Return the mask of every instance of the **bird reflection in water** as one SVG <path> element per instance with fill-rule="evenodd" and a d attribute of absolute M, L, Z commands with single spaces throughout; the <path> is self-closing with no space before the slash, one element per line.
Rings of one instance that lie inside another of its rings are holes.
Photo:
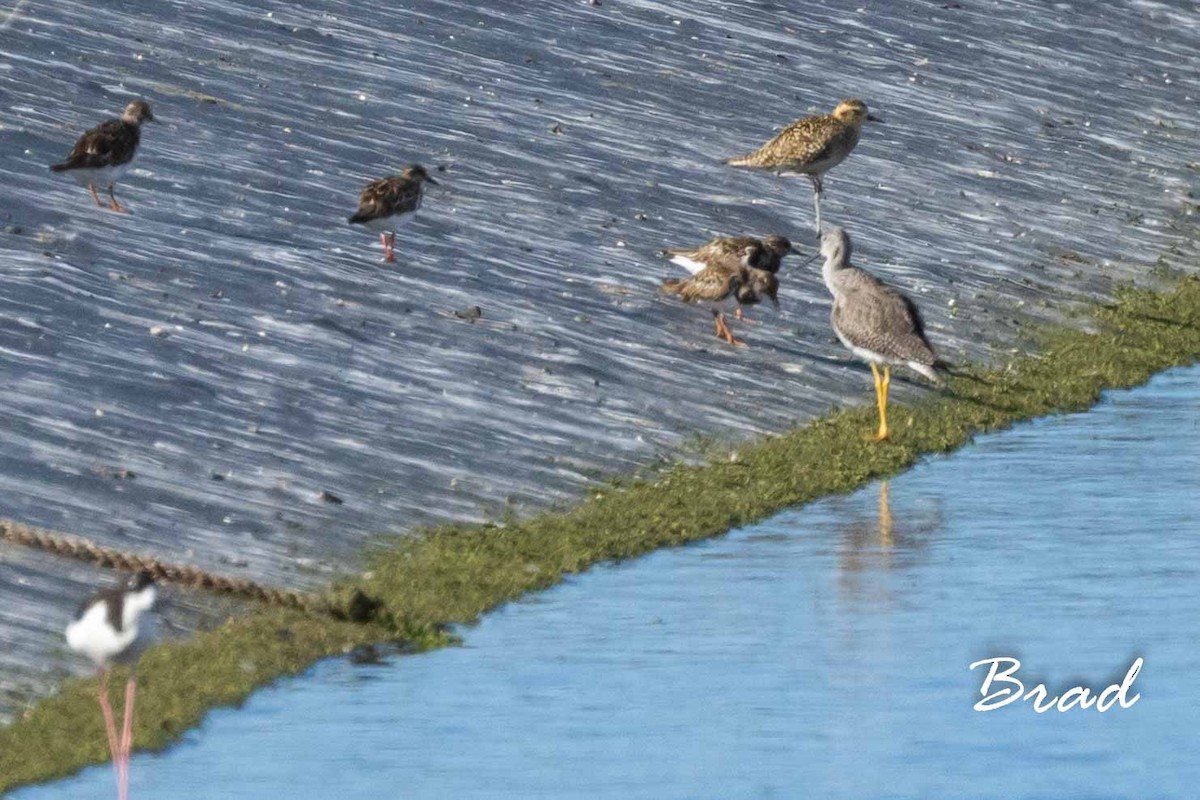
<path fill-rule="evenodd" d="M 942 524 L 941 510 L 936 507 L 915 518 L 911 517 L 903 518 L 898 524 L 892 510 L 889 481 L 882 481 L 878 487 L 877 509 L 873 519 L 860 517 L 850 519 L 841 529 L 841 546 L 838 559 L 839 574 L 838 581 L 843 593 L 851 597 L 872 600 L 890 597 L 893 585 L 885 579 L 887 573 L 908 568 L 921 562 L 928 548 L 933 534 Z"/>

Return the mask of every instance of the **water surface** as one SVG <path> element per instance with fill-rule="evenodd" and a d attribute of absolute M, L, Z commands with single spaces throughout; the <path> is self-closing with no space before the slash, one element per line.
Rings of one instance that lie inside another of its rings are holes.
<path fill-rule="evenodd" d="M 133 759 L 133 790 L 138 798 L 601 798 L 1192 798 L 1200 773 L 1193 746 L 1200 718 L 1198 581 L 1200 574 L 1200 368 L 1168 372 L 1137 391 L 1112 393 L 1090 413 L 1047 419 L 984 438 L 950 457 L 932 460 L 891 481 L 785 513 L 722 538 L 591 571 L 562 586 L 503 608 L 464 632 L 465 646 L 371 665 L 335 659 L 253 697 L 241 711 L 217 711 L 177 749 Z M 1055 692 L 1081 683 L 1099 689 L 1120 678 L 1136 656 L 1145 658 L 1137 704 L 1126 710 L 1036 714 L 1024 706 L 974 713 L 981 676 L 967 665 L 995 655 L 1019 657 L 1029 684 L 1044 679 Z M 15 793 L 14 800 L 104 796 L 112 773 L 99 766 L 57 785 Z"/>

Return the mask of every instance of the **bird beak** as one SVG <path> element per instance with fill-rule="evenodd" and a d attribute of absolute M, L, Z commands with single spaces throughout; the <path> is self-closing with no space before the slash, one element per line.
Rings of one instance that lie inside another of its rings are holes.
<path fill-rule="evenodd" d="M 884 124 L 884 120 L 876 115 L 868 113 L 867 118 L 866 116 L 867 121 Z"/>
<path fill-rule="evenodd" d="M 821 255 L 819 251 L 804 261 L 800 268 L 806 267 L 810 264 L 817 260 Z"/>
<path fill-rule="evenodd" d="M 430 176 L 426 176 L 425 180 L 429 183 L 435 185 L 440 185 L 440 183 Z"/>

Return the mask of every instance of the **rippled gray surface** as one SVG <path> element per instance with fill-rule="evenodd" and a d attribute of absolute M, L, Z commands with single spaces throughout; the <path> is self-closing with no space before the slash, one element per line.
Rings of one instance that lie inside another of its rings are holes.
<path fill-rule="evenodd" d="M 1194 532 L 1200 498 L 1200 368 L 1169 372 L 1138 391 L 1112 394 L 1089 414 L 1049 419 L 989 437 L 948 458 L 930 461 L 890 482 L 784 513 L 725 538 L 590 572 L 559 588 L 505 608 L 464 633 L 466 646 L 370 666 L 328 660 L 302 678 L 258 694 L 240 711 L 218 711 L 178 749 L 133 760 L 133 793 L 140 798 L 558 798 L 1191 798 L 1200 775 L 1192 750 L 1200 717 L 1198 674 L 1200 543 Z M 996 655 L 1019 657 L 1027 686 L 1046 680 L 1053 693 L 1081 683 L 1099 690 L 1122 677 L 1136 655 L 1145 659 L 1132 708 L 1036 714 L 1026 706 L 974 713 L 982 676 L 967 665 Z M 113 776 L 99 766 L 62 784 L 16 793 L 13 800 L 46 800 L 105 795 Z"/>
<path fill-rule="evenodd" d="M 1196 144 L 1195 14 L 1175 4 L 1142 2 L 1016 3 L 713 3 L 606 0 L 600 5 L 437 2 L 395 4 L 135 0 L 113 3 L 25 0 L 0 12 L 0 331 L 6 427 L 0 441 L 0 514 L 83 534 L 106 544 L 291 585 L 312 586 L 349 564 L 364 537 L 436 520 L 473 519 L 573 496 L 591 478 L 674 454 L 693 433 L 741 436 L 778 429 L 841 402 L 866 400 L 868 381 L 828 336 L 826 295 L 816 268 L 784 275 L 783 312 L 743 331 L 753 346 L 736 352 L 715 342 L 706 312 L 654 297 L 656 283 L 671 272 L 654 254 L 662 245 L 699 242 L 713 233 L 780 232 L 811 248 L 811 196 L 806 183 L 722 168 L 718 158 L 750 149 L 787 120 L 857 94 L 887 119 L 827 181 L 826 219 L 849 227 L 863 261 L 920 297 L 934 339 L 952 359 L 1002 357 L 1017 319 L 1057 316 L 1062 303 L 1107 293 L 1116 279 L 1142 279 L 1159 254 L 1179 244 Z M 166 124 L 147 129 L 140 162 L 121 188 L 130 217 L 96 210 L 84 190 L 46 171 L 81 131 L 140 95 Z M 403 232 L 399 266 L 382 267 L 376 239 L 343 224 L 362 182 L 413 160 L 446 167 L 420 221 Z M 0 588 L 44 641 L 31 651 L 11 622 L 0 624 L 0 684 L 50 646 L 79 592 L 67 581 L 44 596 L 20 588 L 28 573 L 1 549 Z M 486 322 L 472 325 L 441 314 L 478 304 Z M 316 499 L 324 489 L 346 500 L 336 507 Z M 1189 268 L 1191 251 L 1170 263 Z"/>

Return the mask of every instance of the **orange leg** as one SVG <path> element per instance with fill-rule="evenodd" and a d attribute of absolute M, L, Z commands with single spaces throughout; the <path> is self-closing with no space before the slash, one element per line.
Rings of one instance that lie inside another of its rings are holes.
<path fill-rule="evenodd" d="M 104 205 L 99 196 L 98 192 L 94 184 L 89 184 L 88 187 L 98 207 L 103 207 Z"/>
<path fill-rule="evenodd" d="M 715 321 L 718 337 L 723 338 L 728 344 L 738 347 L 746 347 L 745 343 L 738 340 L 734 337 L 725 320 L 724 315 L 718 312 L 715 317 Z"/>
<path fill-rule="evenodd" d="M 115 197 L 113 184 L 110 184 L 108 188 L 111 202 L 109 207 L 114 211 L 122 213 L 127 213 L 127 209 L 119 203 Z"/>
<path fill-rule="evenodd" d="M 109 748 L 119 787 L 121 778 L 120 749 L 115 721 L 107 690 L 108 674 L 106 670 L 100 670 L 98 677 L 98 687 L 99 701 L 104 719 Z"/>

